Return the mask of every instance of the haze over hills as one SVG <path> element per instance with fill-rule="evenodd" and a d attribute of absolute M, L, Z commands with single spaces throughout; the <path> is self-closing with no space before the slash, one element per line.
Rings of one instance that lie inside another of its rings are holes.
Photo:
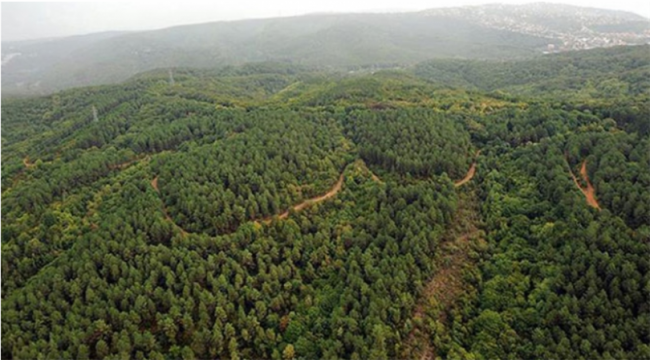
<path fill-rule="evenodd" d="M 185 67 L 212 68 L 257 61 L 279 61 L 319 68 L 351 70 L 363 67 L 388 67 L 405 66 L 433 58 L 508 59 L 533 57 L 549 52 L 607 46 L 646 43 L 650 37 L 650 21 L 632 13 L 549 4 L 533 4 L 521 6 L 497 5 L 440 9 L 409 13 L 381 14 L 315 14 L 295 17 L 212 23 L 182 26 L 159 30 L 129 33 L 115 32 L 37 41 L 2 43 L 2 89 L 4 94 L 42 94 L 66 88 L 120 82 L 140 72 L 158 68 Z"/>
<path fill-rule="evenodd" d="M 560 4 L 534 3 L 525 5 L 492 5 L 468 7 L 433 9 L 425 12 L 433 16 L 455 16 L 469 19 L 489 28 L 511 31 L 560 41 L 560 46 L 549 46 L 546 52 L 559 52 L 571 50 L 579 50 L 620 45 L 642 44 L 650 40 L 650 22 L 642 16 L 628 12 L 578 7 Z"/>

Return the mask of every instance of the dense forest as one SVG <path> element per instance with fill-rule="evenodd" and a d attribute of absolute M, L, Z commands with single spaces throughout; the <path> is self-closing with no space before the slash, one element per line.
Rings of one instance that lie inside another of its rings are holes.
<path fill-rule="evenodd" d="M 392 358 L 650 358 L 650 88 L 646 78 L 648 46 L 573 53 L 531 62 L 496 63 L 426 62 L 411 69 L 361 74 L 326 73 L 284 64 L 260 63 L 215 70 L 179 69 L 149 71 L 122 84 L 73 89 L 40 98 L 2 100 L 2 357 L 10 359 L 63 358 L 161 359 L 250 358 L 292 359 L 335 358 L 373 359 Z M 474 84 L 459 83 L 457 75 L 470 71 Z"/>
<path fill-rule="evenodd" d="M 514 94 L 554 99 L 571 97 L 584 102 L 594 97 L 598 98 L 634 96 L 648 92 L 650 71 L 650 46 L 638 46 L 636 47 L 622 47 L 615 51 L 600 49 L 584 52 L 570 52 L 547 57 L 540 57 L 522 61 L 511 61 L 497 62 L 474 60 L 454 60 L 442 59 L 423 62 L 414 67 L 413 72 L 418 76 L 450 86 L 488 91 L 499 90 Z"/>

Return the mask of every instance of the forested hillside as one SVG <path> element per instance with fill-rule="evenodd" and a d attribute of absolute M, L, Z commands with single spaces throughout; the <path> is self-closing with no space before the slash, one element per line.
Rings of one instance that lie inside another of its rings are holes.
<path fill-rule="evenodd" d="M 520 5 L 498 5 L 468 6 L 399 13 L 322 13 L 300 16 L 193 24 L 157 30 L 132 32 L 111 32 L 61 38 L 2 43 L 2 86 L 4 95 L 49 94 L 55 91 L 75 87 L 121 82 L 139 73 L 158 68 L 212 68 L 263 61 L 275 61 L 330 70 L 359 71 L 410 66 L 429 59 L 486 59 L 497 60 L 533 58 L 548 52 L 587 49 L 617 45 L 632 45 L 647 44 L 650 39 L 650 20 L 633 13 L 544 3 Z"/>
<path fill-rule="evenodd" d="M 573 52 L 551 55 L 541 58 L 522 61 L 497 62 L 489 61 L 463 61 L 442 59 L 423 62 L 414 67 L 413 72 L 416 76 L 449 86 L 487 91 L 501 90 L 509 93 L 554 99 L 569 97 L 584 101 L 592 98 L 633 96 L 648 92 L 650 75 L 650 45 L 630 47 L 621 47 L 614 51 L 602 49 L 585 52 Z"/>
<path fill-rule="evenodd" d="M 415 69 L 359 75 L 321 72 L 287 64 L 259 63 L 213 70 L 182 69 L 150 71 L 121 84 L 73 89 L 40 98 L 2 100 L 2 357 L 20 359 L 51 358 L 232 358 L 339 358 L 372 359 L 435 356 L 446 358 L 650 358 L 650 164 L 649 87 L 642 74 L 647 71 L 646 47 L 583 52 L 536 64 L 550 76 L 495 77 L 492 65 L 429 63 Z M 569 90 L 558 84 L 546 97 L 535 97 L 541 82 L 561 78 L 570 61 L 585 79 Z M 473 84 L 435 80 L 442 71 L 456 79 L 466 71 L 477 75 Z M 504 74 L 520 74 L 530 63 L 503 63 Z M 624 82 L 626 91 L 613 92 L 598 84 Z M 572 91 L 585 92 L 588 96 L 564 96 Z"/>

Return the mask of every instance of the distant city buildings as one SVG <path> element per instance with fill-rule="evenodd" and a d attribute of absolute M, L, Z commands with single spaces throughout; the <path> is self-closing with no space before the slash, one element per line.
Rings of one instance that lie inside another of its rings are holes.
<path fill-rule="evenodd" d="M 567 51 L 626 45 L 640 45 L 650 43 L 650 21 L 640 16 L 631 13 L 584 8 L 561 5 L 553 5 L 540 3 L 521 6 L 504 5 L 476 6 L 438 9 L 427 11 L 427 15 L 436 16 L 459 16 L 489 28 L 546 38 L 550 40 L 546 47 L 539 49 L 545 53 L 555 53 Z"/>

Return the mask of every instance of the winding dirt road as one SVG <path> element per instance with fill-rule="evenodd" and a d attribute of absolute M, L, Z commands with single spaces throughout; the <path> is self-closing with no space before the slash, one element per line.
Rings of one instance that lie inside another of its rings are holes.
<path fill-rule="evenodd" d="M 336 195 L 341 189 L 343 184 L 344 178 L 345 168 L 341 173 L 338 180 L 330 190 L 326 193 L 320 196 L 306 200 L 299 204 L 293 206 L 292 209 L 295 211 L 300 211 L 309 206 L 326 200 Z M 363 161 L 364 160 L 357 160 L 361 162 L 362 166 L 366 168 L 370 175 L 372 180 L 379 183 L 382 183 L 381 179 L 369 170 Z M 287 210 L 278 216 L 279 219 L 284 219 L 288 217 L 290 210 Z M 272 220 L 273 216 L 261 220 L 266 223 L 270 222 Z"/>
<path fill-rule="evenodd" d="M 341 173 L 338 180 L 332 188 L 326 193 L 322 195 L 305 201 L 293 207 L 293 211 L 300 211 L 306 207 L 316 203 L 321 202 L 330 198 L 334 196 L 341 190 L 344 178 L 344 173 Z M 279 218 L 285 218 L 289 215 L 289 211 L 286 211 L 280 215 Z"/>
<path fill-rule="evenodd" d="M 338 180 L 328 192 L 324 194 L 304 201 L 291 207 L 290 209 L 285 211 L 278 215 L 271 215 L 259 220 L 253 220 L 253 222 L 258 224 L 261 223 L 269 224 L 276 216 L 280 219 L 286 219 L 292 210 L 297 212 L 302 210 L 309 206 L 329 199 L 333 197 L 341 190 L 344 180 L 345 168 L 339 176 Z M 455 182 L 455 186 L 458 187 L 470 181 L 475 174 L 476 170 L 476 160 L 475 160 L 468 171 L 465 177 L 461 180 Z M 158 186 L 158 175 L 151 182 L 152 187 L 159 193 L 160 193 Z M 383 183 L 374 173 L 370 172 L 370 176 L 374 182 Z M 169 215 L 163 206 L 163 211 L 167 220 L 171 221 L 173 224 L 173 220 Z M 188 233 L 175 223 L 174 223 L 184 234 Z M 480 150 L 476 152 L 476 156 L 480 155 Z"/>
<path fill-rule="evenodd" d="M 151 182 L 152 187 L 158 192 L 159 192 L 158 183 L 158 176 L 156 176 Z"/>
<path fill-rule="evenodd" d="M 288 217 L 291 210 L 300 211 L 311 205 L 321 202 L 333 197 L 342 189 L 345 169 L 340 175 L 338 180 L 328 192 L 322 195 L 304 201 L 276 216 L 280 219 L 284 219 Z M 179 228 L 184 235 L 189 233 L 174 222 L 163 205 L 163 211 L 167 220 L 171 222 Z M 270 223 L 276 215 L 272 215 L 260 220 L 253 220 L 256 224 L 262 222 L 266 224 Z M 151 185 L 155 190 L 156 192 L 160 193 L 158 185 L 158 175 L 151 181 Z"/>
<path fill-rule="evenodd" d="M 600 207 L 596 199 L 595 194 L 595 190 L 593 186 L 588 177 L 587 168 L 587 161 L 585 160 L 582 165 L 580 173 L 583 178 L 587 184 L 587 188 L 582 191 L 586 195 L 587 203 L 591 206 L 600 209 Z"/>
<path fill-rule="evenodd" d="M 291 210 L 300 211 L 309 206 L 326 200 L 334 196 L 341 190 L 344 179 L 344 172 L 342 172 L 339 177 L 338 181 L 334 185 L 328 192 L 320 196 L 303 201 L 303 202 L 293 206 L 291 209 L 284 212 L 277 216 L 279 219 L 283 219 L 287 218 Z M 265 219 L 260 220 L 265 223 L 270 223 L 275 215 L 264 218 Z"/>
<path fill-rule="evenodd" d="M 587 168 L 587 160 L 584 160 L 581 166 L 580 175 L 586 183 L 588 187 L 584 188 L 580 184 L 578 180 L 571 170 L 570 171 L 571 177 L 572 175 L 573 180 L 576 185 L 584 195 L 586 199 L 588 205 L 599 210 L 601 209 L 596 199 L 595 194 L 595 190 L 588 177 Z"/>
<path fill-rule="evenodd" d="M 476 159 L 475 159 L 467 173 L 465 177 L 462 179 L 454 183 L 455 187 L 459 187 L 470 181 L 474 176 L 476 171 Z M 476 158 L 477 157 L 479 156 L 481 151 L 479 149 L 476 154 Z"/>
<path fill-rule="evenodd" d="M 458 181 L 454 183 L 455 187 L 459 187 L 468 182 L 472 179 L 475 174 L 476 168 L 476 162 L 473 162 L 471 166 L 465 177 L 461 180 Z"/>

